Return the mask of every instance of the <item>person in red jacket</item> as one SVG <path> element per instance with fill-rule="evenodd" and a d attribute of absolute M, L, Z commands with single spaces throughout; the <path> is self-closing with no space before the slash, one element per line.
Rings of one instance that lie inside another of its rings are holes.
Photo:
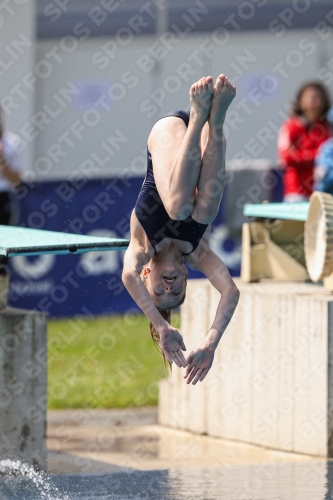
<path fill-rule="evenodd" d="M 326 89 L 320 82 L 308 82 L 303 85 L 297 93 L 292 105 L 292 115 L 281 127 L 278 136 L 277 146 L 280 164 L 285 171 L 284 176 L 284 201 L 307 201 L 312 193 L 314 181 L 314 162 L 319 146 L 330 137 L 332 136 L 332 130 L 329 123 L 325 117 L 330 108 L 330 99 Z"/>

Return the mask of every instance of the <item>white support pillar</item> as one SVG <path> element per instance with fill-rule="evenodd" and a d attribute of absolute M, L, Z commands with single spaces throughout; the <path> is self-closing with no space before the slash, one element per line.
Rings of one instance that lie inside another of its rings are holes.
<path fill-rule="evenodd" d="M 46 437 L 47 379 L 47 319 L 45 314 L 39 312 L 8 308 L 0 311 L 0 459 L 17 459 L 32 465 L 37 469 L 46 470 Z"/>

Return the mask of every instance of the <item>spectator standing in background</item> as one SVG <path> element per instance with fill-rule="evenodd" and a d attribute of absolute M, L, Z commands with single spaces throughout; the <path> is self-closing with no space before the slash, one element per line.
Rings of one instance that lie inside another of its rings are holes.
<path fill-rule="evenodd" d="M 20 181 L 21 165 L 19 151 L 19 137 L 11 132 L 4 129 L 2 116 L 4 116 L 0 107 L 0 225 L 7 225 L 10 223 L 11 215 L 11 199 L 10 194 L 12 190 Z"/>
<path fill-rule="evenodd" d="M 314 180 L 315 178 L 314 190 L 319 191 L 325 192 L 333 195 L 333 138 L 330 138 L 321 145 L 315 160 Z M 333 130 L 333 105 L 327 114 L 327 118 Z"/>
<path fill-rule="evenodd" d="M 332 136 L 332 131 L 326 116 L 330 108 L 330 99 L 326 89 L 320 82 L 307 82 L 298 91 L 292 106 L 292 115 L 282 126 L 279 132 L 278 139 L 278 156 L 282 167 L 285 171 L 284 176 L 284 201 L 290 202 L 303 201 L 307 201 L 313 191 L 314 179 L 314 162 L 319 146 L 330 137 Z"/>
<path fill-rule="evenodd" d="M 325 192 L 333 195 L 333 137 L 324 142 L 321 146 L 318 152 L 315 162 L 315 168 L 314 177 L 315 179 L 314 190 L 319 191 Z"/>

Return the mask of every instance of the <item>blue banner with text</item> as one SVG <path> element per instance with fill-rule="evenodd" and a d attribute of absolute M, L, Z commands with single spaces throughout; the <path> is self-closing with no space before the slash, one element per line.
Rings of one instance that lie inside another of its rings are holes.
<path fill-rule="evenodd" d="M 122 284 L 121 276 L 124 251 L 107 251 L 72 255 L 52 255 L 46 254 L 35 257 L 26 256 L 11 258 L 9 266 L 10 282 L 9 305 L 26 309 L 34 309 L 47 312 L 52 317 L 71 317 L 75 315 L 90 316 L 124 312 L 138 308 Z M 142 183 L 143 178 L 116 178 L 104 180 L 75 180 L 59 182 L 46 182 L 20 186 L 16 195 L 19 214 L 18 225 L 31 228 L 100 236 L 129 238 L 130 217 Z M 240 226 L 230 230 L 224 208 L 226 203 L 222 202 L 219 213 L 212 226 L 211 247 L 224 261 L 232 275 L 239 275 L 241 254 L 240 241 Z M 189 278 L 204 277 L 201 273 L 190 269 Z M 242 213 L 242 206 L 246 200 L 239 198 L 237 211 Z"/>

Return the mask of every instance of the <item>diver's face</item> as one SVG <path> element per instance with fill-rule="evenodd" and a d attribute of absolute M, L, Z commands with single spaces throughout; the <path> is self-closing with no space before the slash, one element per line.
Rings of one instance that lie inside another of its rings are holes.
<path fill-rule="evenodd" d="M 160 308 L 165 309 L 172 308 L 178 303 L 185 293 L 186 281 L 188 273 L 187 269 L 181 264 L 172 262 L 168 263 L 162 262 L 164 263 L 156 263 L 144 269 L 144 275 L 147 279 L 146 284 L 149 293 L 155 305 Z"/>

